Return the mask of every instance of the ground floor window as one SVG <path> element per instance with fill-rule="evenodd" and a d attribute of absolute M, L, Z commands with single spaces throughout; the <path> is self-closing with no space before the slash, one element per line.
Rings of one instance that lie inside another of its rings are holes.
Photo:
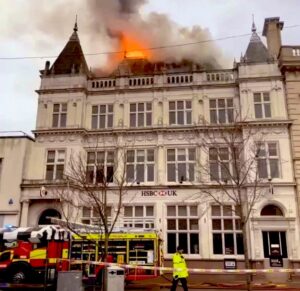
<path fill-rule="evenodd" d="M 124 214 L 123 225 L 124 227 L 135 228 L 147 228 L 147 229 L 156 227 L 155 226 L 154 211 L 154 207 L 153 205 L 135 206 L 131 206 L 127 205 L 129 206 L 124 206 Z"/>
<path fill-rule="evenodd" d="M 277 231 L 264 231 L 262 232 L 263 238 L 264 256 L 265 258 L 269 258 L 271 253 L 271 248 L 275 246 L 275 247 L 279 246 L 280 254 L 283 258 L 287 258 L 287 250 L 286 237 L 286 233 L 282 231 L 281 232 Z"/>
<path fill-rule="evenodd" d="M 198 208 L 197 206 L 183 205 L 168 205 L 167 208 L 167 253 L 171 254 L 176 252 L 176 247 L 179 245 L 183 247 L 185 253 L 190 254 L 199 254 L 199 225 Z"/>
<path fill-rule="evenodd" d="M 240 217 L 237 216 L 234 205 L 212 205 L 211 209 L 212 223 L 213 249 L 213 254 L 228 255 L 244 254 L 243 243 L 243 239 L 241 227 L 240 222 Z"/>
<path fill-rule="evenodd" d="M 100 213 L 99 207 L 93 206 L 95 207 L 91 207 L 83 206 L 82 209 L 82 213 L 81 222 L 84 224 L 99 225 L 103 225 L 103 222 L 101 218 Z M 111 206 L 107 206 L 106 208 L 106 212 L 107 224 L 109 226 L 111 225 L 112 213 L 112 208 Z M 101 211 L 104 211 L 102 208 Z"/>

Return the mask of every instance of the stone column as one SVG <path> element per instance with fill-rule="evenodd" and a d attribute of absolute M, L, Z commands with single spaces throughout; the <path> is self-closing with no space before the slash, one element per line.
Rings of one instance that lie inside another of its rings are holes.
<path fill-rule="evenodd" d="M 28 226 L 28 220 L 29 204 L 29 200 L 23 200 L 21 208 L 21 218 L 20 225 L 21 227 L 25 227 Z"/>

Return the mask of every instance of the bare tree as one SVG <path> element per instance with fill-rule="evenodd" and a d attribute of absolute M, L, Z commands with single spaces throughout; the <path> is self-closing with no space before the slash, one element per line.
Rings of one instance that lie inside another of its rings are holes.
<path fill-rule="evenodd" d="M 242 240 L 246 269 L 251 268 L 249 257 L 249 247 L 248 222 L 251 214 L 257 201 L 269 191 L 270 181 L 265 175 L 264 145 L 262 136 L 256 128 L 248 122 L 235 120 L 233 123 L 227 124 L 207 125 L 206 129 L 198 132 L 200 138 L 201 150 L 205 153 L 202 159 L 199 163 L 200 188 L 201 196 L 206 196 L 214 203 L 222 207 L 235 206 L 229 210 L 234 211 L 235 215 L 240 218 L 240 227 L 242 231 Z M 247 288 L 251 291 L 252 274 L 247 274 Z"/>
<path fill-rule="evenodd" d="M 97 141 L 93 146 L 89 146 L 86 151 L 76 154 L 71 155 L 69 161 L 68 166 L 65 172 L 65 187 L 56 190 L 56 192 L 59 198 L 65 224 L 70 230 L 79 236 L 87 232 L 96 232 L 103 237 L 103 246 L 100 242 L 97 248 L 101 251 L 101 261 L 106 262 L 108 258 L 108 244 L 110 236 L 114 229 L 117 223 L 123 207 L 123 199 L 127 192 L 128 188 L 133 181 L 127 182 L 126 177 L 126 166 L 127 148 L 131 147 L 125 144 L 118 136 L 114 139 L 118 141 L 114 144 L 107 145 Z M 84 224 L 73 223 L 82 218 L 82 213 L 84 209 L 92 209 L 93 213 L 90 221 L 85 221 L 86 225 Z M 106 290 L 105 276 L 103 272 L 102 277 L 102 287 Z"/>

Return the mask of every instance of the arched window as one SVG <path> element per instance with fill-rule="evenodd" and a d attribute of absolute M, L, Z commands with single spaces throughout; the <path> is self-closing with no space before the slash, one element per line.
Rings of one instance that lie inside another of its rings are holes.
<path fill-rule="evenodd" d="M 274 205 L 270 204 L 268 205 L 266 205 L 261 211 L 261 216 L 283 216 L 283 214 L 282 210 L 278 207 Z"/>

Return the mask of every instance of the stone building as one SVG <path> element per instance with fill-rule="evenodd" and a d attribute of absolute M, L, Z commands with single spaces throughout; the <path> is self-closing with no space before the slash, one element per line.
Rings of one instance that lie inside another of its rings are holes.
<path fill-rule="evenodd" d="M 297 213 L 289 131 L 290 121 L 288 117 L 283 80 L 277 61 L 268 51 L 258 35 L 253 24 L 251 38 L 245 54 L 231 69 L 207 69 L 189 62 L 178 65 L 165 63 L 151 64 L 146 60 L 125 58 L 112 74 L 98 76 L 89 70 L 80 44 L 76 26 L 65 47 L 52 65 L 48 61 L 41 73 L 41 84 L 38 90 L 38 110 L 35 134 L 35 149 L 27 155 L 28 161 L 22 184 L 22 213 L 21 226 L 47 223 L 47 216 L 63 217 L 54 194 L 56 187 L 66 187 L 66 182 L 61 182 L 68 167 L 68 163 L 74 154 L 83 153 L 87 156 L 87 166 L 97 176 L 92 166 L 97 156 L 102 157 L 106 175 L 114 168 L 117 158 L 126 151 L 127 159 L 123 164 L 128 182 L 124 204 L 119 221 L 120 226 L 145 228 L 154 227 L 163 234 L 165 260 L 169 259 L 179 243 L 183 245 L 191 267 L 211 264 L 223 267 L 223 258 L 233 258 L 243 262 L 240 221 L 230 201 L 220 207 L 209 200 L 203 200 L 201 189 L 217 188 L 218 184 L 212 179 L 204 179 L 198 164 L 204 161 L 213 162 L 201 144 L 200 138 L 215 127 L 229 126 L 237 117 L 248 126 L 241 128 L 241 137 L 251 128 L 264 137 L 260 144 L 260 166 L 258 174 L 266 194 L 256 203 L 248 223 L 250 249 L 249 256 L 255 266 L 268 267 L 271 245 L 278 245 L 285 266 L 299 257 Z M 83 204 L 78 222 L 92 223 L 98 218 L 92 207 Z M 112 178 L 109 215 L 114 216 L 114 204 L 117 198 L 113 193 L 114 183 Z M 214 167 L 215 175 L 222 177 L 222 167 Z M 219 146 L 214 145 L 214 149 L 219 151 Z"/>
<path fill-rule="evenodd" d="M 18 226 L 21 219 L 20 205 L 21 191 L 20 187 L 26 168 L 27 163 L 26 161 L 28 154 L 29 154 L 34 143 L 34 139 L 23 132 L 0 132 L 0 228 L 9 225 Z"/>

